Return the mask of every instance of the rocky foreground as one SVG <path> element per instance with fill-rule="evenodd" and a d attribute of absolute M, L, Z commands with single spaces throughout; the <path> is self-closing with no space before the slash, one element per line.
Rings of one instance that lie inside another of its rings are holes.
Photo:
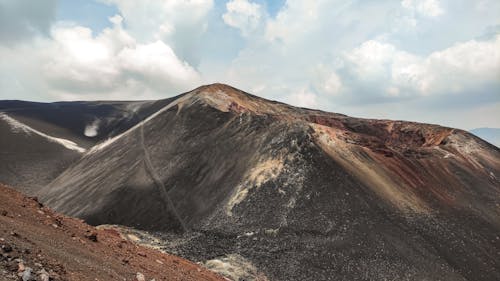
<path fill-rule="evenodd" d="M 100 230 L 86 224 L 79 220 L 60 215 L 45 207 L 34 198 L 28 198 L 4 185 L 0 185 L 0 280 L 35 280 L 39 281 L 60 280 L 135 280 L 139 281 L 148 280 L 224 280 L 223 278 L 197 265 L 186 260 L 150 249 L 142 247 L 122 238 L 118 232 L 111 230 Z"/>

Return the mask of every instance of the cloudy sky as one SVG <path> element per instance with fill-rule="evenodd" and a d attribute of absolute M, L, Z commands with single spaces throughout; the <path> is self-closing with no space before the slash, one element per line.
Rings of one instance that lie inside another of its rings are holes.
<path fill-rule="evenodd" d="M 500 127 L 500 1 L 496 0 L 276 0 L 87 0 L 0 0 L 0 99 L 20 99 L 40 101 L 114 99 L 152 99 L 169 97 L 207 83 L 223 82 L 263 97 L 298 105 L 364 117 L 399 119 L 434 123 L 467 129 L 479 127 Z"/>

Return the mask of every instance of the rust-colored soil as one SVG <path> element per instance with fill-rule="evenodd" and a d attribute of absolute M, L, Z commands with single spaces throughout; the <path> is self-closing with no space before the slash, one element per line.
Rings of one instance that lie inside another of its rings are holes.
<path fill-rule="evenodd" d="M 141 280 L 143 275 L 145 280 L 224 280 L 223 278 L 189 261 L 150 249 L 142 247 L 122 239 L 118 233 L 112 230 L 99 230 L 84 223 L 80 220 L 63 216 L 43 206 L 34 198 L 28 198 L 10 188 L 0 184 L 0 280 L 19 280 L 28 267 L 32 269 L 31 280 L 43 280 L 46 271 L 45 279 L 50 276 L 50 280 Z"/>

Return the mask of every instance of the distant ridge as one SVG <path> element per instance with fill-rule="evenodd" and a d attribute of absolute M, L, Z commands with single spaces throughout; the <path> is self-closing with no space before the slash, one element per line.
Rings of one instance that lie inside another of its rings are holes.
<path fill-rule="evenodd" d="M 498 147 L 500 147 L 500 128 L 478 128 L 470 130 L 470 132 L 479 137 Z"/>

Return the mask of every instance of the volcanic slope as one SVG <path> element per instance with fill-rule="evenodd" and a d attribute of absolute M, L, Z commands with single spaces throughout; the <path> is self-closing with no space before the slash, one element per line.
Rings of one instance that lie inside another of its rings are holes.
<path fill-rule="evenodd" d="M 165 249 L 196 261 L 229 261 L 236 256 L 246 261 L 271 280 L 500 280 L 500 150 L 465 131 L 433 125 L 399 121 L 360 119 L 343 115 L 293 107 L 259 98 L 222 84 L 201 87 L 172 100 L 169 104 L 125 132 L 93 147 L 51 183 L 39 191 L 39 195 L 48 205 L 65 214 L 82 218 L 92 224 L 119 224 L 152 231 L 167 237 Z"/>
<path fill-rule="evenodd" d="M 66 139 L 57 138 L 38 131 L 18 121 L 3 113 L 0 113 L 0 182 L 7 183 L 26 193 L 32 193 L 41 187 L 49 183 L 62 172 L 72 163 L 80 158 L 85 149 L 79 146 L 75 143 Z"/>
<path fill-rule="evenodd" d="M 0 183 L 0 280 L 4 281 L 13 280 L 50 280 L 54 281 L 123 280 L 142 280 L 136 276 L 143 276 L 145 280 L 186 281 L 223 281 L 223 278 L 193 263 L 177 257 L 139 246 L 126 240 L 118 232 L 108 229 L 97 229 L 88 225 L 77 219 L 67 217 L 56 213 L 41 204 L 34 198 L 29 198 Z"/>
<path fill-rule="evenodd" d="M 62 172 L 72 163 L 78 160 L 85 151 L 99 142 L 123 132 L 170 102 L 168 99 L 155 101 L 121 102 L 72 102 L 42 103 L 18 101 L 0 101 L 0 172 L 0 182 L 9 184 L 28 194 L 32 194 L 41 187 L 49 183 Z"/>

